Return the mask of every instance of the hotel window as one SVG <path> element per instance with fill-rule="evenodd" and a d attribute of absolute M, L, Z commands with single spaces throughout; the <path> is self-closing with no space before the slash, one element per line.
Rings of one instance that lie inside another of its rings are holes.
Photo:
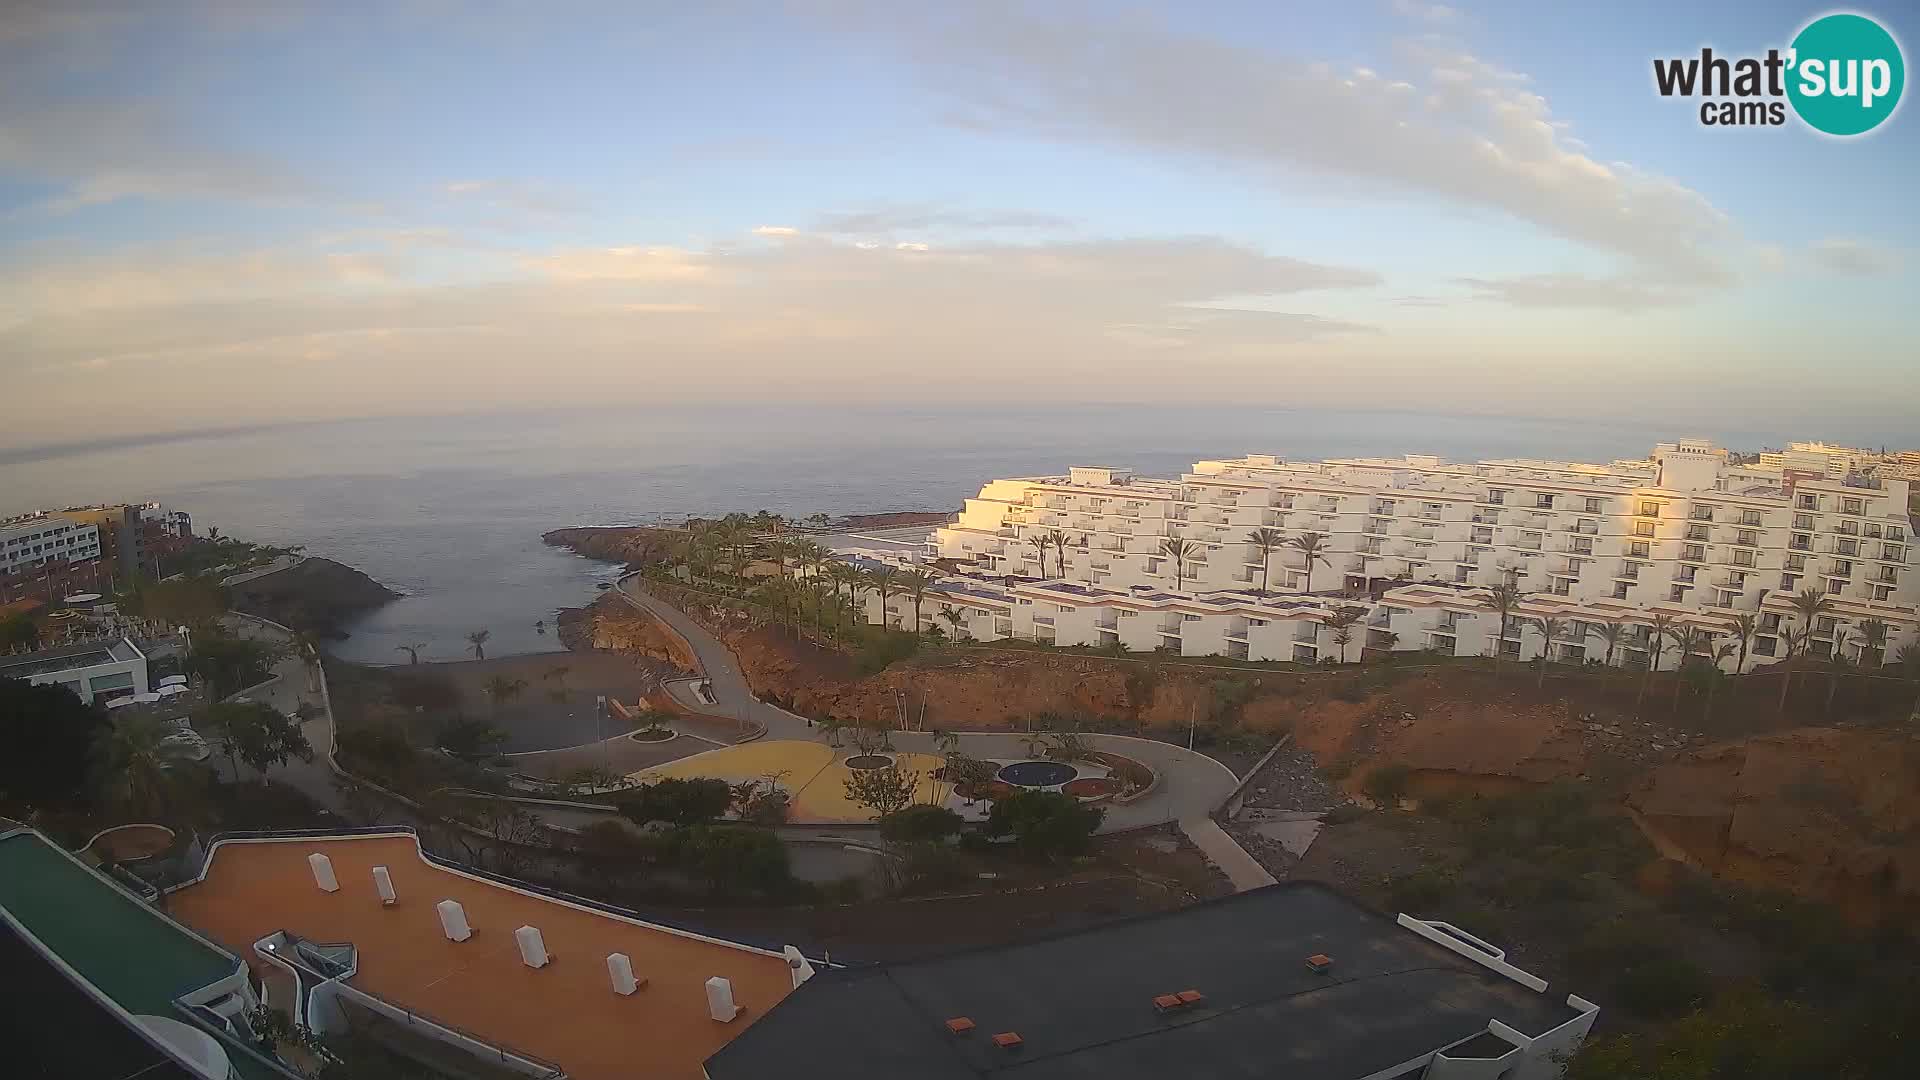
<path fill-rule="evenodd" d="M 1616 582 L 1612 594 L 1613 598 L 1618 599 L 1626 599 L 1628 594 L 1629 585 L 1625 582 Z"/>
<path fill-rule="evenodd" d="M 1889 561 L 1904 562 L 1905 558 L 1905 547 L 1899 544 L 1887 543 L 1882 546 L 1882 558 Z"/>
<path fill-rule="evenodd" d="M 1696 505 L 1691 508 L 1689 516 L 1691 520 L 1709 522 L 1713 520 L 1716 508 L 1706 505 Z"/>
<path fill-rule="evenodd" d="M 1737 545 L 1750 547 L 1757 546 L 1757 533 L 1751 530 L 1742 529 L 1737 532 L 1734 542 Z"/>
<path fill-rule="evenodd" d="M 1628 546 L 1628 555 L 1638 558 L 1647 558 L 1650 554 L 1650 545 L 1643 541 L 1631 541 Z"/>
<path fill-rule="evenodd" d="M 1837 594 L 1841 593 L 1844 587 L 1845 582 L 1835 579 L 1829 579 L 1826 584 L 1826 592 L 1829 594 Z"/>
<path fill-rule="evenodd" d="M 1856 498 L 1843 498 L 1841 513 L 1853 515 L 1863 514 L 1864 503 L 1862 499 Z"/>
<path fill-rule="evenodd" d="M 1680 582 L 1691 583 L 1695 581 L 1697 568 L 1690 566 L 1681 566 L 1676 569 L 1675 580 Z"/>
<path fill-rule="evenodd" d="M 1790 591 L 1795 589 L 1800 578 L 1793 574 L 1783 574 L 1780 587 L 1782 591 Z"/>
<path fill-rule="evenodd" d="M 1685 600 L 1687 586 L 1677 584 L 1671 587 L 1669 601 L 1680 602 Z"/>
<path fill-rule="evenodd" d="M 1704 547 L 1700 545 L 1688 544 L 1683 547 L 1680 558 L 1687 561 L 1705 561 Z"/>
<path fill-rule="evenodd" d="M 1886 531 L 1886 539 L 1893 542 L 1904 541 L 1904 531 L 1898 526 L 1889 526 Z"/>
<path fill-rule="evenodd" d="M 1792 527 L 1796 529 L 1805 530 L 1811 530 L 1815 527 L 1812 516 L 1807 514 L 1795 514 L 1792 521 Z"/>
<path fill-rule="evenodd" d="M 1584 508 L 1586 513 L 1593 514 L 1597 514 L 1602 512 L 1602 500 L 1598 498 L 1589 497 L 1584 500 Z"/>
<path fill-rule="evenodd" d="M 1457 583 L 1468 583 L 1471 572 L 1471 567 L 1464 565 L 1455 567 L 1455 579 Z"/>
<path fill-rule="evenodd" d="M 1660 514 L 1660 505 L 1658 502 L 1649 500 L 1642 500 L 1639 505 L 1638 512 L 1639 516 L 1656 517 Z"/>
<path fill-rule="evenodd" d="M 1747 526 L 1759 526 L 1762 522 L 1762 516 L 1760 512 L 1756 510 L 1743 510 L 1741 518 L 1741 524 Z"/>
<path fill-rule="evenodd" d="M 1890 599 L 1893 591 L 1893 587 L 1885 585 L 1874 585 L 1873 598 L 1877 601 L 1884 601 Z"/>
<path fill-rule="evenodd" d="M 1634 535 L 1644 537 L 1651 537 L 1655 535 L 1655 527 L 1653 523 L 1649 522 L 1636 522 L 1634 528 Z"/>
<path fill-rule="evenodd" d="M 1812 547 L 1812 535 L 1796 533 L 1791 536 L 1789 544 L 1789 549 L 1800 551 L 1810 551 Z"/>
<path fill-rule="evenodd" d="M 1541 509 L 1552 509 L 1554 505 L 1555 495 L 1551 494 L 1536 494 L 1536 508 Z"/>
<path fill-rule="evenodd" d="M 1829 616 L 1821 616 L 1816 623 L 1816 633 L 1823 636 L 1831 635 L 1837 626 L 1836 618 Z"/>
<path fill-rule="evenodd" d="M 1797 497 L 1796 506 L 1801 509 L 1812 510 L 1817 510 L 1819 507 L 1819 496 L 1812 494 L 1802 494 Z"/>
<path fill-rule="evenodd" d="M 1489 488 L 1486 501 L 1491 504 L 1498 505 L 1504 505 L 1505 497 L 1507 493 L 1505 489 L 1499 489 Z"/>
<path fill-rule="evenodd" d="M 1858 554 L 1858 542 L 1852 539 L 1842 538 L 1835 541 L 1835 550 L 1837 554 L 1852 555 Z"/>
<path fill-rule="evenodd" d="M 1691 541 L 1704 541 L 1708 539 L 1709 531 L 1705 526 L 1695 525 L 1688 528 L 1685 538 Z"/>
<path fill-rule="evenodd" d="M 1736 550 L 1733 554 L 1733 564 L 1737 566 L 1750 567 L 1755 566 L 1755 560 L 1754 555 L 1751 551 L 1745 550 Z"/>
<path fill-rule="evenodd" d="M 1853 563 L 1849 560 L 1836 560 L 1830 576 L 1843 577 L 1849 577 L 1853 572 Z"/>

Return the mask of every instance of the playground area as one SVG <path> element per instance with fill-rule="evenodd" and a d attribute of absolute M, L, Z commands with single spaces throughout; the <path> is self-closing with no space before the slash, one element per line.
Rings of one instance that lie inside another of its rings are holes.
<path fill-rule="evenodd" d="M 632 774 L 633 779 L 642 783 L 666 778 L 688 779 L 709 778 L 735 783 L 771 779 L 791 795 L 789 821 L 796 824 L 852 824 L 872 821 L 872 812 L 846 798 L 845 782 L 859 769 L 892 766 L 917 777 L 914 802 L 949 807 L 969 819 L 983 819 L 990 804 L 985 799 L 969 800 L 956 793 L 952 784 L 935 777 L 945 758 L 931 754 L 888 750 L 867 754 L 822 743 L 793 740 L 768 740 L 723 748 L 662 764 Z M 1105 778 L 1107 770 L 1098 766 L 1034 760 L 998 762 L 996 795 L 1017 787 L 1058 790 L 1077 779 L 1082 783 Z M 1067 793 L 1085 797 L 1078 790 Z"/>

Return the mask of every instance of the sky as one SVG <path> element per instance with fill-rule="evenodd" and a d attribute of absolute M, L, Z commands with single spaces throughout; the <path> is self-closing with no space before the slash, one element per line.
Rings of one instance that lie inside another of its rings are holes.
<path fill-rule="evenodd" d="M 977 407 L 1082 402 L 1354 407 L 1748 425 L 1843 439 L 1855 428 L 1920 434 L 1916 296 L 1920 227 L 1909 192 L 1920 165 L 1920 120 L 1909 105 L 1867 137 L 1833 140 L 1803 126 L 1704 128 L 1695 103 L 1657 96 L 1652 58 L 1781 48 L 1825 6 L 1764 1 L 1589 5 L 1419 0 L 1145 4 L 535 3 L 0 0 L 0 445 L 346 416 L 728 401 Z M 1920 15 L 1893 3 L 1864 8 L 1904 42 L 1920 39 Z"/>

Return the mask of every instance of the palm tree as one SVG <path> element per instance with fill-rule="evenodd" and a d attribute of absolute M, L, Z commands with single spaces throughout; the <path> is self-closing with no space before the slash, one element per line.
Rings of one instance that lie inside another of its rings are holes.
<path fill-rule="evenodd" d="M 1543 645 L 1536 687 L 1542 689 L 1548 664 L 1552 662 L 1552 649 L 1554 641 L 1565 634 L 1568 625 L 1567 620 L 1553 617 L 1538 617 L 1527 623 L 1543 637 Z"/>
<path fill-rule="evenodd" d="M 1056 565 L 1058 569 L 1058 576 L 1064 580 L 1066 576 L 1064 561 L 1065 552 L 1072 543 L 1072 538 L 1063 531 L 1055 528 L 1049 532 L 1046 537 L 1056 550 Z"/>
<path fill-rule="evenodd" d="M 1713 636 L 1711 632 L 1691 625 L 1678 624 L 1667 629 L 1666 635 L 1673 643 L 1679 655 L 1674 682 L 1674 688 L 1670 703 L 1670 713 L 1677 713 L 1679 694 L 1685 682 L 1682 676 L 1690 660 L 1699 652 L 1711 652 Z"/>
<path fill-rule="evenodd" d="M 491 636 L 489 630 L 481 629 L 467 635 L 467 640 L 476 660 L 485 660 L 484 646 Z"/>
<path fill-rule="evenodd" d="M 1885 649 L 1890 629 L 1889 623 L 1877 618 L 1869 618 L 1861 621 L 1855 629 L 1857 634 L 1856 643 L 1860 651 L 1860 662 L 1870 673 L 1877 672 L 1884 662 Z"/>
<path fill-rule="evenodd" d="M 1902 647 L 1895 655 L 1895 663 L 1909 681 L 1920 684 L 1920 643 L 1913 643 Z M 1920 696 L 1916 696 L 1915 703 L 1910 715 L 1910 722 L 1920 723 Z"/>
<path fill-rule="evenodd" d="M 1650 632 L 1649 649 L 1649 664 L 1639 693 L 1636 698 L 1635 711 L 1637 715 L 1654 675 L 1657 671 L 1670 632 L 1675 624 L 1672 616 L 1663 612 L 1653 614 L 1648 626 Z"/>
<path fill-rule="evenodd" d="M 1499 679 L 1505 650 L 1504 643 L 1510 624 L 1511 615 L 1520 603 L 1522 594 L 1517 585 L 1509 581 L 1490 587 L 1490 605 L 1499 616 L 1499 634 L 1494 646 L 1495 678 Z"/>
<path fill-rule="evenodd" d="M 866 574 L 866 583 L 878 593 L 881 605 L 880 623 L 883 627 L 889 625 L 887 602 L 890 596 L 898 590 L 900 574 L 897 568 L 890 566 L 880 566 Z"/>
<path fill-rule="evenodd" d="M 1627 638 L 1630 627 L 1626 622 L 1619 620 L 1610 620 L 1601 623 L 1589 624 L 1587 628 L 1588 635 L 1598 637 L 1607 644 L 1603 665 L 1611 669 L 1618 648 Z"/>
<path fill-rule="evenodd" d="M 1714 652 L 1712 669 L 1709 673 L 1708 695 L 1702 722 L 1703 727 L 1711 723 L 1715 693 L 1722 676 L 1720 664 L 1728 657 L 1742 651 L 1738 643 L 1729 642 L 1719 646 Z"/>
<path fill-rule="evenodd" d="M 1172 560 L 1176 568 L 1176 592 L 1182 588 L 1184 581 L 1184 568 L 1187 560 L 1199 551 L 1199 545 L 1183 538 L 1173 537 L 1162 541 L 1160 547 L 1161 553 Z"/>
<path fill-rule="evenodd" d="M 1311 592 L 1314 565 L 1316 561 L 1331 567 L 1331 563 L 1322 552 L 1329 537 L 1317 532 L 1307 532 L 1288 540 L 1289 544 L 1304 554 L 1305 586 L 1303 591 Z"/>
<path fill-rule="evenodd" d="M 966 627 L 967 617 L 963 609 L 950 605 L 943 605 L 939 613 L 939 617 L 951 625 L 954 641 L 964 640 L 969 636 Z"/>
<path fill-rule="evenodd" d="M 123 800 L 138 814 L 163 813 L 169 801 L 169 790 L 176 780 L 168 770 L 174 759 L 164 740 L 173 732 L 162 720 L 152 714 L 127 711 L 115 716 L 110 727 L 100 734 L 94 748 L 103 786 L 111 797 Z"/>
<path fill-rule="evenodd" d="M 1343 606 L 1336 609 L 1326 620 L 1326 625 L 1332 628 L 1332 639 L 1336 645 L 1341 663 L 1346 663 L 1346 647 L 1351 642 L 1353 635 L 1352 629 L 1366 613 L 1366 609 L 1355 606 Z"/>
<path fill-rule="evenodd" d="M 1287 542 L 1284 533 L 1277 529 L 1263 527 L 1250 532 L 1245 541 L 1259 550 L 1262 556 L 1262 577 L 1258 595 L 1264 596 L 1267 591 L 1270 573 L 1271 558 L 1273 551 Z"/>
<path fill-rule="evenodd" d="M 419 651 L 427 647 L 427 642 L 397 646 L 395 650 L 406 652 L 409 656 L 409 665 L 419 665 Z"/>
<path fill-rule="evenodd" d="M 840 585 L 845 585 L 848 592 L 847 609 L 848 619 L 858 624 L 853 611 L 858 588 L 864 577 L 863 572 L 849 563 L 836 561 L 827 568 L 827 575 L 833 584 L 837 608 Z"/>
<path fill-rule="evenodd" d="M 1051 539 L 1047 534 L 1036 533 L 1026 537 L 1027 544 L 1034 548 L 1042 579 L 1047 578 L 1046 565 L 1046 552 L 1051 543 Z"/>
<path fill-rule="evenodd" d="M 1744 671 L 1745 662 L 1748 657 L 1751 644 L 1759 629 L 1759 618 L 1756 613 L 1743 612 L 1736 616 L 1730 634 L 1735 640 L 1730 643 L 1734 648 L 1736 659 L 1735 675 L 1740 674 Z"/>
<path fill-rule="evenodd" d="M 916 567 L 901 573 L 899 581 L 901 589 L 912 599 L 914 610 L 914 631 L 919 632 L 922 627 L 922 609 L 926 591 L 940 579 L 938 574 L 923 568 Z"/>
<path fill-rule="evenodd" d="M 1809 587 L 1799 591 L 1790 598 L 1790 602 L 1803 625 L 1799 635 L 1800 645 L 1797 651 L 1803 656 L 1811 654 L 1811 639 L 1817 628 L 1818 619 L 1831 610 L 1831 600 L 1819 588 Z M 1783 713 L 1794 673 L 1791 665 L 1793 649 L 1790 643 L 1788 656 L 1777 709 Z"/>

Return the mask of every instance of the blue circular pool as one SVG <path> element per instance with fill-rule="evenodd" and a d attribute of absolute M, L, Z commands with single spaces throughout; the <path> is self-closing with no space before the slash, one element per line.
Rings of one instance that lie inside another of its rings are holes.
<path fill-rule="evenodd" d="M 1040 760 L 1027 760 L 1006 765 L 997 772 L 997 779 L 1008 784 L 1021 787 L 1040 788 L 1055 787 L 1072 780 L 1077 776 L 1077 770 L 1071 765 L 1059 762 Z"/>

